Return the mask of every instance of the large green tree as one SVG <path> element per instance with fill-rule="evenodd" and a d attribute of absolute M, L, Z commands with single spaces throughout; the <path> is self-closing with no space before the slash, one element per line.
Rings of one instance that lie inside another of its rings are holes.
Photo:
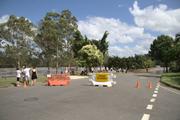
<path fill-rule="evenodd" d="M 174 67 L 176 67 L 176 71 L 180 71 L 180 33 L 178 33 L 177 35 L 176 33 L 175 39 L 174 46 L 175 60 L 174 58 L 176 66 Z"/>
<path fill-rule="evenodd" d="M 8 58 L 12 58 L 13 61 L 14 59 L 15 65 L 17 65 L 19 68 L 21 65 L 22 64 L 27 64 L 28 59 L 29 60 L 33 53 L 32 49 L 31 44 L 34 34 L 33 28 L 33 24 L 27 19 L 23 17 L 17 17 L 13 15 L 12 14 L 9 18 L 9 19 L 7 22 L 0 25 L 0 37 L 4 39 L 8 44 L 4 47 L 7 59 Z"/>
<path fill-rule="evenodd" d="M 103 63 L 103 55 L 100 51 L 100 49 L 99 51 L 95 45 L 86 45 L 84 46 L 83 46 L 81 50 L 79 52 L 80 56 L 79 58 L 79 62 L 80 66 L 87 67 L 89 68 L 94 67 L 101 66 Z"/>
<path fill-rule="evenodd" d="M 66 58 L 68 57 L 68 59 L 64 59 L 69 65 L 69 66 L 74 63 L 74 62 L 73 58 L 74 60 L 73 47 L 73 43 L 74 37 L 76 33 L 78 30 L 77 20 L 75 16 L 72 15 L 71 11 L 67 10 L 63 10 L 60 14 L 60 16 L 59 25 L 61 34 L 61 38 L 63 41 L 63 54 L 61 54 L 62 56 L 61 58 L 62 60 L 65 53 L 67 55 Z M 63 60 L 62 62 L 64 62 Z"/>
<path fill-rule="evenodd" d="M 82 36 L 79 30 L 77 30 L 74 35 L 74 39 L 72 41 L 72 47 L 73 53 L 75 58 L 78 59 L 79 55 L 79 49 L 80 51 L 82 47 L 91 43 L 89 39 L 88 41 L 88 39 L 85 35 L 85 37 Z"/>
<path fill-rule="evenodd" d="M 91 40 L 92 44 L 96 45 L 98 49 L 102 52 L 104 57 L 103 64 L 105 66 L 107 66 L 108 57 L 109 55 L 108 54 L 108 50 L 109 44 L 107 40 L 108 35 L 109 35 L 108 31 L 105 31 L 101 39 L 99 40 Z"/>
<path fill-rule="evenodd" d="M 108 49 L 109 45 L 107 39 L 107 38 L 109 34 L 106 30 L 105 33 L 104 33 L 102 38 L 99 42 L 99 49 L 103 54 L 104 56 L 108 54 Z"/>
<path fill-rule="evenodd" d="M 162 36 L 158 36 L 157 39 L 154 40 L 150 47 L 150 52 L 149 52 L 152 57 L 156 60 L 160 61 L 162 64 L 164 68 L 165 66 L 165 71 L 168 72 L 168 68 L 170 64 L 170 63 L 174 58 L 174 53 L 172 47 L 173 49 L 173 38 L 169 36 L 165 35 L 160 35 Z"/>
<path fill-rule="evenodd" d="M 53 59 L 57 59 L 57 55 L 59 50 L 62 50 L 62 42 L 60 38 L 60 34 L 58 25 L 60 17 L 61 16 L 57 13 L 53 12 L 48 12 L 44 18 L 41 21 L 38 29 L 38 33 L 36 37 L 36 42 L 39 46 L 42 51 L 42 53 L 43 57 L 47 64 L 48 70 L 49 72 L 50 70 L 50 66 Z"/>
<path fill-rule="evenodd" d="M 40 47 L 44 56 L 44 57 L 47 62 L 48 70 L 50 70 L 50 65 L 54 65 L 54 60 L 56 64 L 56 74 L 58 71 L 59 63 L 61 63 L 61 65 L 67 65 L 67 62 L 73 62 L 72 42 L 74 35 L 77 30 L 77 21 L 76 19 L 69 10 L 63 10 L 63 11 L 59 13 L 55 12 L 48 12 L 41 22 L 39 26 L 39 33 L 37 34 L 36 41 Z"/>

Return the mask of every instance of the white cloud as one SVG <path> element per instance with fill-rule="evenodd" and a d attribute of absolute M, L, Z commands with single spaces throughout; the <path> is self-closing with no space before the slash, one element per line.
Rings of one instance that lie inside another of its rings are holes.
<path fill-rule="evenodd" d="M 138 27 L 126 24 L 127 23 L 122 22 L 118 19 L 111 18 L 95 17 L 87 17 L 87 19 L 86 20 L 82 20 L 78 22 L 78 28 L 84 36 L 85 35 L 91 39 L 97 39 L 97 40 L 102 38 L 102 36 L 106 30 L 109 32 L 108 41 L 109 39 L 109 51 L 110 55 L 115 55 L 123 57 L 132 56 L 135 54 L 144 54 L 148 52 L 149 48 L 149 46 L 154 38 L 153 36 L 147 33 L 144 33 L 144 29 L 142 27 Z"/>
<path fill-rule="evenodd" d="M 9 18 L 9 15 L 5 15 L 1 17 L 0 18 L 0 24 L 7 22 Z"/>
<path fill-rule="evenodd" d="M 131 49 L 127 46 L 123 47 L 115 46 L 110 46 L 109 49 L 109 54 L 112 56 L 117 56 L 124 57 L 133 56 L 134 54 L 133 50 Z"/>
<path fill-rule="evenodd" d="M 122 47 L 118 46 L 110 46 L 109 49 L 109 54 L 112 56 L 116 56 L 125 57 L 134 56 L 136 54 L 147 54 L 149 50 L 149 46 L 151 43 L 152 42 L 150 39 L 151 42 L 145 42 L 141 44 L 139 43 L 134 46 L 130 46 L 126 45 Z"/>
<path fill-rule="evenodd" d="M 79 29 L 83 34 L 88 36 L 91 39 L 101 39 L 101 38 L 103 34 L 106 30 L 110 33 L 108 38 L 109 38 L 111 46 L 112 45 L 119 43 L 122 44 L 126 44 L 134 42 L 134 38 L 136 38 L 143 35 L 144 29 L 139 27 L 131 26 L 127 25 L 126 23 L 122 23 L 119 19 L 110 18 L 96 17 L 86 17 L 88 18 L 84 21 L 79 21 L 78 23 Z"/>
<path fill-rule="evenodd" d="M 161 4 L 160 3 L 157 7 L 151 6 L 149 6 L 143 9 L 140 8 L 137 1 L 135 1 L 132 8 L 129 8 L 129 9 L 131 13 L 134 17 L 135 24 L 140 27 L 145 27 L 143 28 L 148 29 L 150 30 L 159 32 L 167 34 L 174 34 L 180 31 L 180 9 L 169 9 L 167 5 Z"/>

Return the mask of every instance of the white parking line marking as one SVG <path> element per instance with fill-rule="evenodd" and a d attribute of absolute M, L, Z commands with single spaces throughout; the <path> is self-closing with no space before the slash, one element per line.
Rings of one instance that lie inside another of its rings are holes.
<path fill-rule="evenodd" d="M 157 94 L 153 94 L 153 97 L 157 97 Z"/>
<path fill-rule="evenodd" d="M 153 106 L 154 105 L 147 105 L 146 109 L 151 110 L 152 110 Z"/>
<path fill-rule="evenodd" d="M 155 102 L 155 100 L 157 99 L 153 98 L 149 101 L 151 102 Z"/>
<path fill-rule="evenodd" d="M 149 114 L 144 114 L 142 118 L 140 119 L 143 120 L 149 120 L 150 116 Z"/>
<path fill-rule="evenodd" d="M 154 93 L 158 93 L 158 91 L 154 91 Z"/>
<path fill-rule="evenodd" d="M 158 90 L 160 88 L 155 88 L 155 90 Z"/>

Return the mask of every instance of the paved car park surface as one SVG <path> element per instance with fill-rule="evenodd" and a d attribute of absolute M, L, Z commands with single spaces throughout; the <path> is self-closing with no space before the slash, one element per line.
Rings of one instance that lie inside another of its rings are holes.
<path fill-rule="evenodd" d="M 116 80 L 117 84 L 110 88 L 104 87 L 99 87 L 91 86 L 87 78 L 83 79 L 78 79 L 72 80 L 69 86 L 58 86 L 50 87 L 42 85 L 37 85 L 32 87 L 24 88 L 14 88 L 16 87 L 2 88 L 0 90 L 0 120 L 112 120 L 110 119 L 117 120 L 180 120 L 180 91 L 172 89 L 162 85 L 159 85 L 158 82 L 160 79 L 157 74 L 150 74 L 143 73 L 139 74 L 131 73 L 126 74 L 118 74 Z M 148 81 L 152 81 L 152 89 L 148 88 Z M 140 82 L 139 88 L 135 88 L 137 80 L 141 81 Z"/>

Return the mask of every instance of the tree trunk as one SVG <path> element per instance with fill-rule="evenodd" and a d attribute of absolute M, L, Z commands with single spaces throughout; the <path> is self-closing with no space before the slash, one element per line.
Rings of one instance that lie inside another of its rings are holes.
<path fill-rule="evenodd" d="M 167 74 L 169 71 L 168 70 L 168 66 L 165 67 L 166 69 Z"/>
<path fill-rule="evenodd" d="M 56 51 L 56 75 L 58 72 L 58 46 L 57 44 Z"/>
<path fill-rule="evenodd" d="M 166 71 L 164 65 L 163 68 L 163 72 L 165 72 Z"/>
<path fill-rule="evenodd" d="M 48 65 L 48 74 L 50 74 L 50 67 Z"/>
<path fill-rule="evenodd" d="M 165 72 L 168 73 L 168 63 L 165 63 Z"/>
<path fill-rule="evenodd" d="M 50 74 L 50 69 L 49 60 L 47 61 L 47 65 L 48 69 L 47 74 Z"/>
<path fill-rule="evenodd" d="M 102 73 L 102 66 L 100 66 L 100 70 Z"/>
<path fill-rule="evenodd" d="M 128 71 L 128 68 L 127 67 L 125 73 L 129 72 Z"/>
<path fill-rule="evenodd" d="M 69 73 L 70 75 L 72 71 L 71 70 L 71 66 L 70 62 L 68 66 L 69 70 L 68 69 Z"/>
<path fill-rule="evenodd" d="M 20 60 L 18 60 L 17 62 L 17 66 L 19 69 L 21 65 L 20 64 Z"/>
<path fill-rule="evenodd" d="M 105 66 L 105 71 L 109 71 L 107 69 L 107 66 Z"/>
<path fill-rule="evenodd" d="M 56 62 L 56 75 L 58 72 L 58 62 Z"/>

